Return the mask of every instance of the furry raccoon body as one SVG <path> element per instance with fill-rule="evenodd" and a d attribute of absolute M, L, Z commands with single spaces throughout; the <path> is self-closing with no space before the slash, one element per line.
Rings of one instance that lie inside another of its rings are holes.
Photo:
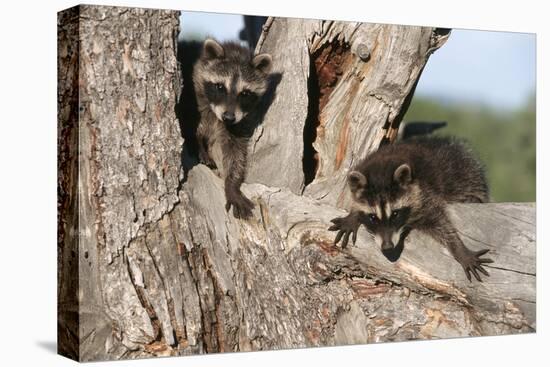
<path fill-rule="evenodd" d="M 472 276 L 481 281 L 480 273 L 489 275 L 482 265 L 493 261 L 482 257 L 488 250 L 474 252 L 468 249 L 462 242 L 449 218 L 447 211 L 448 205 L 454 203 L 480 203 L 489 201 L 488 187 L 483 166 L 466 147 L 463 143 L 455 139 L 430 137 L 406 140 L 384 146 L 361 161 L 348 176 L 348 183 L 352 194 L 353 202 L 351 212 L 347 217 L 334 219 L 330 230 L 337 230 L 336 243 L 343 239 L 342 246 L 346 247 L 350 234 L 354 243 L 358 227 L 362 223 L 374 237 L 384 254 L 391 260 L 396 260 L 402 251 L 405 238 L 411 230 L 420 230 L 430 235 L 445 246 L 462 266 L 468 279 Z"/>
<path fill-rule="evenodd" d="M 197 109 L 200 116 L 196 132 L 196 138 L 199 161 L 211 167 L 216 167 L 224 180 L 227 210 L 233 209 L 233 215 L 238 218 L 248 218 L 252 215 L 253 203 L 241 193 L 240 187 L 244 180 L 246 172 L 248 141 L 259 122 L 261 101 L 267 92 L 272 61 L 270 54 L 252 55 L 248 49 L 231 42 L 221 44 L 209 38 L 204 43 L 200 57 L 193 69 L 192 77 Z"/>

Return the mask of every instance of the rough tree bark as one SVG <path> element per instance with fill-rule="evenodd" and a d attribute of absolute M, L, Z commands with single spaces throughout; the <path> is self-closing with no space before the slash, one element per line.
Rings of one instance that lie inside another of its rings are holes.
<path fill-rule="evenodd" d="M 362 229 L 356 245 L 343 250 L 332 245 L 333 233 L 326 231 L 331 218 L 343 215 L 346 202 L 343 180 L 350 166 L 361 156 L 375 148 L 385 134 L 391 138 L 431 51 L 443 44 L 447 33 L 431 28 L 282 19 L 269 19 L 257 48 L 274 54 L 276 72 L 283 73 L 277 95 L 251 147 L 250 173 L 242 191 L 256 203 L 254 217 L 248 221 L 237 220 L 224 211 L 225 198 L 221 180 L 203 164 L 192 168 L 183 181 L 181 152 L 183 143 L 174 111 L 181 84 L 175 55 L 178 18 L 176 11 L 80 6 L 59 14 L 59 136 L 58 349 L 63 354 L 81 361 L 269 349 L 528 332 L 535 330 L 535 210 L 532 204 L 459 205 L 450 210 L 464 242 L 473 249 L 489 247 L 495 263 L 490 267 L 491 276 L 483 283 L 467 283 L 459 265 L 437 244 L 417 232 L 410 235 L 400 260 L 390 264 Z"/>

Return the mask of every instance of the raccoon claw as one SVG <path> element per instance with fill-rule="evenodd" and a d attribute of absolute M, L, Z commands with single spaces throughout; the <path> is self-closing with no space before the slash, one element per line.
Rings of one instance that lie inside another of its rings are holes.
<path fill-rule="evenodd" d="M 199 152 L 199 162 L 201 163 L 212 169 L 217 167 L 215 163 L 207 153 Z"/>
<path fill-rule="evenodd" d="M 212 159 L 208 157 L 209 158 L 199 158 L 200 163 L 201 163 L 212 169 L 216 168 L 216 164 L 215 163 Z"/>
<path fill-rule="evenodd" d="M 343 249 L 348 245 L 350 235 L 352 235 L 352 241 L 355 245 L 357 237 L 357 232 L 360 225 L 360 222 L 355 219 L 351 214 L 346 217 L 332 219 L 331 221 L 333 225 L 327 229 L 330 231 L 338 231 L 334 241 L 335 246 L 342 239 L 341 246 Z"/>
<path fill-rule="evenodd" d="M 482 280 L 478 272 L 482 273 L 486 276 L 489 276 L 489 274 L 483 267 L 484 264 L 491 263 L 494 261 L 488 258 L 481 258 L 481 256 L 487 253 L 490 249 L 485 249 L 475 252 L 470 252 L 463 258 L 459 261 L 463 268 L 467 278 L 470 282 L 472 281 L 471 276 L 473 274 L 477 281 L 482 282 Z"/>
<path fill-rule="evenodd" d="M 242 194 L 237 197 L 233 198 L 228 198 L 226 203 L 225 208 L 228 213 L 232 206 L 233 208 L 233 214 L 235 218 L 242 219 L 249 219 L 252 215 L 252 209 L 256 205 Z"/>

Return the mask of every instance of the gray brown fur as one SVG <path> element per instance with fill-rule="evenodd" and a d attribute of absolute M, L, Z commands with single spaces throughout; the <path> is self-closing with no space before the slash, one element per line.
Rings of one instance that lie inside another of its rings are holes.
<path fill-rule="evenodd" d="M 248 142 L 261 117 L 259 106 L 269 86 L 269 75 L 272 63 L 270 54 L 263 54 L 252 56 L 249 50 L 234 43 L 221 44 L 213 40 L 206 40 L 201 55 L 193 70 L 193 81 L 200 118 L 196 134 L 200 162 L 217 168 L 225 182 L 226 209 L 233 207 L 233 215 L 238 218 L 248 218 L 252 215 L 253 203 L 241 193 L 240 187 L 244 180 L 246 172 Z"/>
<path fill-rule="evenodd" d="M 481 281 L 478 271 L 488 276 L 482 265 L 493 261 L 486 258 L 479 258 L 489 250 L 473 252 L 464 245 L 447 214 L 447 205 L 453 203 L 482 203 L 488 201 L 488 187 L 483 166 L 463 144 L 455 139 L 430 137 L 407 140 L 382 147 L 357 165 L 347 178 L 353 198 L 353 206 L 351 212 L 347 217 L 333 219 L 334 225 L 329 229 L 339 231 L 335 240 L 336 244 L 343 238 L 342 246 L 346 247 L 350 234 L 355 243 L 357 229 L 361 223 L 372 233 L 386 255 L 391 258 L 393 252 L 402 250 L 403 242 L 409 231 L 415 229 L 424 231 L 446 246 L 455 259 L 461 264 L 469 281 L 472 273 L 476 279 Z"/>

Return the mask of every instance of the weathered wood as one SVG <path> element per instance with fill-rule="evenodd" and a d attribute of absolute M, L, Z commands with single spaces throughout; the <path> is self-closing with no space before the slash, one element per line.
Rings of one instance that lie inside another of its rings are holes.
<path fill-rule="evenodd" d="M 496 204 L 455 206 L 450 211 L 466 245 L 472 248 L 491 247 L 491 276 L 482 283 L 467 283 L 461 268 L 441 246 L 413 231 L 399 260 L 391 264 L 362 229 L 356 245 L 343 250 L 332 245 L 334 233 L 327 231 L 330 219 L 343 215 L 340 186 L 328 176 L 343 178 L 350 165 L 384 135 L 383 122 L 396 122 L 430 51 L 441 39 L 430 29 L 367 25 L 380 44 L 376 47 L 366 39 L 373 60 L 364 64 L 355 58 L 356 42 L 350 42 L 351 50 L 329 55 L 347 62 L 339 64 L 345 77 L 331 85 L 331 93 L 318 95 L 321 126 L 314 142 L 321 164 L 312 183 L 305 188 L 303 138 L 308 112 L 308 77 L 284 61 L 284 54 L 294 47 L 301 48 L 299 61 L 308 63 L 310 50 L 333 50 L 344 29 L 356 29 L 350 40 L 366 34 L 360 24 L 274 19 L 260 42 L 272 52 L 283 75 L 275 102 L 252 147 L 250 184 L 243 185 L 243 192 L 257 204 L 251 221 L 238 220 L 224 210 L 225 197 L 221 179 L 203 165 L 194 166 L 182 181 L 182 137 L 173 111 L 181 86 L 175 55 L 179 12 L 94 6 L 81 6 L 60 16 L 60 69 L 68 72 L 60 73 L 59 208 L 59 350 L 71 357 L 83 360 L 135 358 L 149 356 L 274 349 L 475 335 L 491 335 L 535 331 L 535 277 L 534 206 L 529 204 Z M 268 34 L 286 25 L 289 31 L 305 23 L 319 31 L 315 37 L 284 47 Z M 409 72 L 379 71 L 377 82 L 368 78 L 381 62 L 389 68 L 406 63 Z M 264 166 L 265 185 L 258 169 L 263 163 L 275 162 L 269 155 L 277 157 L 278 165 Z M 341 150 L 329 145 L 349 133 Z M 296 99 L 291 108 L 281 102 Z M 417 51 L 392 53 L 396 49 Z"/>
<path fill-rule="evenodd" d="M 264 28 L 264 32 L 256 51 L 274 54 L 274 70 L 283 74 L 276 97 L 261 126 L 257 129 L 251 148 L 251 159 L 247 181 L 279 187 L 289 187 L 293 193 L 303 193 L 326 203 L 344 207 L 349 203 L 345 182 L 348 169 L 368 153 L 376 149 L 385 134 L 396 134 L 398 125 L 430 54 L 446 41 L 448 33 L 433 28 L 365 23 L 281 18 L 270 18 Z"/>
<path fill-rule="evenodd" d="M 210 265 L 210 274 L 216 287 L 212 292 L 224 295 L 216 307 L 237 309 L 237 319 L 225 318 L 222 329 L 240 328 L 241 339 L 233 338 L 232 346 L 242 348 L 243 334 L 254 341 L 252 349 L 283 348 L 302 346 L 336 345 L 349 343 L 448 337 L 471 335 L 492 335 L 533 331 L 535 327 L 535 207 L 531 204 L 485 204 L 455 205 L 451 210 L 451 215 L 466 245 L 472 249 L 490 248 L 495 263 L 490 265 L 491 276 L 480 283 L 467 281 L 460 266 L 442 246 L 420 233 L 412 232 L 408 238 L 401 258 L 395 263 L 388 262 L 365 229 L 360 230 L 356 246 L 342 250 L 331 245 L 335 234 L 326 230 L 332 218 L 343 215 L 343 211 L 309 198 L 291 193 L 289 189 L 271 188 L 258 184 L 246 185 L 243 191 L 258 204 L 256 219 L 249 222 L 239 221 L 223 213 L 224 198 L 220 180 L 202 165 L 192 171 L 181 195 L 183 206 L 178 206 L 170 216 L 180 222 L 187 222 L 189 237 L 182 240 L 190 254 L 200 249 Z M 204 234 L 195 239 L 196 232 Z M 226 343 L 229 334 L 223 333 Z"/>

